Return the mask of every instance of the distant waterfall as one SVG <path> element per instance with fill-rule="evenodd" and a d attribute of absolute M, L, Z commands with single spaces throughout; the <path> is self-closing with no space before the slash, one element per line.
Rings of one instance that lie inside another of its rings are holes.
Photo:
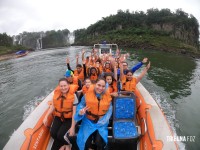
<path fill-rule="evenodd" d="M 46 36 L 45 35 L 44 33 L 40 33 L 39 37 L 40 36 L 37 40 L 36 43 L 36 49 L 42 49 L 43 47 L 42 42 L 42 38 Z"/>
<path fill-rule="evenodd" d="M 36 49 L 42 49 L 42 38 L 38 38 L 36 42 Z"/>
<path fill-rule="evenodd" d="M 18 42 L 18 45 L 22 45 L 23 43 L 22 44 L 23 39 L 21 34 L 20 37 L 20 38 Z"/>
<path fill-rule="evenodd" d="M 75 36 L 72 32 L 68 35 L 69 39 L 69 43 L 72 44 L 74 43 Z"/>
<path fill-rule="evenodd" d="M 17 39 L 15 35 L 12 37 L 13 45 L 16 45 Z"/>

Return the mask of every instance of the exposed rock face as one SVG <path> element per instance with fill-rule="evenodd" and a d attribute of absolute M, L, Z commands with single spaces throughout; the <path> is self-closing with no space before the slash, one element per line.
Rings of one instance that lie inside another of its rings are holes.
<path fill-rule="evenodd" d="M 116 30 L 121 30 L 122 29 L 122 25 L 117 25 Z"/>
<path fill-rule="evenodd" d="M 186 43 L 191 45 L 196 46 L 198 43 L 193 27 L 190 27 L 186 29 L 186 27 L 184 25 L 178 26 L 168 23 L 164 24 L 152 24 L 152 28 L 155 30 L 164 31 L 170 34 L 171 37 L 182 40 Z"/>
<path fill-rule="evenodd" d="M 173 31 L 174 29 L 173 25 L 171 24 L 163 24 L 162 27 L 163 30 L 169 32 Z"/>

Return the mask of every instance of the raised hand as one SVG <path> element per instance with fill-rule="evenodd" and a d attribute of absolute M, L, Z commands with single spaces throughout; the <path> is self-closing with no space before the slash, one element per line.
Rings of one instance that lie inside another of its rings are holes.
<path fill-rule="evenodd" d="M 79 57 L 78 53 L 76 56 L 76 59 L 80 58 Z"/>
<path fill-rule="evenodd" d="M 148 60 L 149 59 L 145 57 L 142 61 L 143 64 L 147 62 Z"/>
<path fill-rule="evenodd" d="M 69 64 L 70 62 L 69 58 L 67 56 L 66 61 L 66 63 Z"/>
<path fill-rule="evenodd" d="M 122 63 L 125 59 L 125 55 L 121 55 L 120 60 Z"/>
<path fill-rule="evenodd" d="M 82 62 L 84 64 L 86 64 L 86 59 L 83 59 Z"/>
<path fill-rule="evenodd" d="M 85 50 L 82 50 L 82 54 L 86 53 L 85 52 Z"/>
<path fill-rule="evenodd" d="M 83 108 L 79 111 L 79 115 L 84 115 L 86 112 L 90 107 L 87 106 Z"/>
<path fill-rule="evenodd" d="M 90 55 L 89 57 L 89 61 L 93 60 L 92 59 Z"/>
<path fill-rule="evenodd" d="M 149 70 L 151 64 L 150 60 L 148 64 L 146 67 L 147 70 Z"/>

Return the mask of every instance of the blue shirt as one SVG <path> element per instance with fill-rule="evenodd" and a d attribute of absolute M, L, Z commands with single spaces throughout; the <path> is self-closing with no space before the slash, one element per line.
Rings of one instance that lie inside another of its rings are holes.
<path fill-rule="evenodd" d="M 131 72 L 133 73 L 140 68 L 143 64 L 144 63 L 140 62 L 138 63 L 134 66 L 132 67 Z M 120 74 L 120 67 L 117 71 L 117 75 L 119 78 Z M 126 75 L 128 70 L 124 70 L 124 74 Z"/>

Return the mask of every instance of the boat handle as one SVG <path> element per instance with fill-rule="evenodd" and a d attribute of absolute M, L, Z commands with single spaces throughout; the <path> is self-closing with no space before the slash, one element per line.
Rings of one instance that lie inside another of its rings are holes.
<path fill-rule="evenodd" d="M 143 134 L 141 134 L 141 136 L 145 135 L 145 134 L 147 131 L 147 127 L 145 118 L 141 118 L 141 120 L 143 120 L 145 128 L 145 130 Z"/>

